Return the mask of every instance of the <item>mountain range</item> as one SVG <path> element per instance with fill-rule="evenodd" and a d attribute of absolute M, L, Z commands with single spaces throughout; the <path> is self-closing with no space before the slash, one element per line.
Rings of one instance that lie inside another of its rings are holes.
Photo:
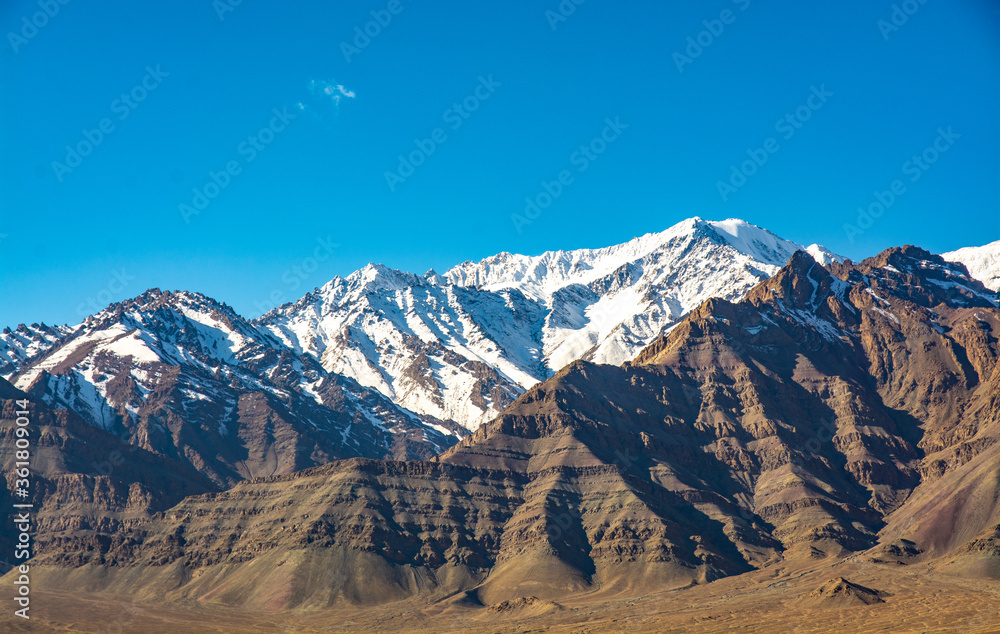
<path fill-rule="evenodd" d="M 617 365 L 630 359 L 708 297 L 738 300 L 754 285 L 776 272 L 796 250 L 804 249 L 823 265 L 844 260 L 819 245 L 801 246 L 741 220 L 707 221 L 693 217 L 666 230 L 607 248 L 547 252 L 536 257 L 502 253 L 478 262 L 465 262 L 440 275 L 430 270 L 423 277 L 372 264 L 344 278 L 337 277 L 301 298 L 253 320 L 245 320 L 223 304 L 193 292 L 164 293 L 184 306 L 175 315 L 184 322 L 180 327 L 201 331 L 211 349 L 194 352 L 226 368 L 247 364 L 246 340 L 274 350 L 273 354 L 347 381 L 358 397 L 390 400 L 396 407 L 382 405 L 380 410 L 395 421 L 409 420 L 428 433 L 427 451 L 435 452 L 492 419 L 523 392 L 577 359 Z M 0 375 L 26 389 L 43 368 L 37 362 L 71 339 L 79 343 L 93 339 L 92 326 L 129 311 L 134 315 L 160 291 L 156 288 L 132 301 L 114 305 L 76 326 L 23 325 L 0 332 Z M 946 259 L 962 263 L 989 288 L 1000 291 L 1000 242 L 945 254 Z M 121 398 L 107 398 L 102 387 L 83 372 L 74 377 L 88 395 L 75 397 L 76 406 L 54 392 L 47 398 L 96 421 L 105 412 L 121 408 Z M 234 402 L 221 396 L 177 397 L 195 409 L 210 401 L 232 410 Z M 286 378 L 298 393 L 323 405 L 309 387 L 317 380 Z M 239 333 L 234 339 L 228 328 L 209 316 L 220 306 Z M 359 438 L 353 456 L 382 457 Z M 189 372 L 186 358 L 165 359 Z M 141 321 L 119 324 L 118 329 L 144 328 Z M 245 369 L 252 375 L 265 370 L 256 366 Z M 396 446 L 397 457 L 408 455 Z M 370 426 L 362 419 L 357 429 Z"/>
<path fill-rule="evenodd" d="M 941 256 L 907 245 L 854 264 L 816 245 L 802 247 L 741 221 L 707 222 L 696 218 L 615 247 L 527 256 L 505 254 L 419 277 L 373 264 L 252 321 L 199 293 L 151 291 L 111 306 L 74 327 L 23 326 L 3 332 L 2 427 L 4 468 L 12 472 L 15 399 L 29 398 L 38 418 L 36 584 L 47 590 L 260 610 L 343 609 L 400 602 L 468 614 L 548 614 L 579 595 L 602 600 L 703 586 L 719 579 L 856 560 L 888 579 L 907 566 L 972 578 L 1000 578 L 1000 311 L 995 286 L 998 243 Z M 877 604 L 887 594 L 840 579 L 816 590 L 820 601 L 846 594 Z"/>
<path fill-rule="evenodd" d="M 133 363 L 164 363 L 181 369 L 181 376 L 196 376 L 173 399 L 193 411 L 212 403 L 231 415 L 236 409 L 234 398 L 218 388 L 202 393 L 203 374 L 217 370 L 270 380 L 280 373 L 284 392 L 322 403 L 315 391 L 320 372 L 368 389 L 352 388 L 355 396 L 378 400 L 380 395 L 398 406 L 379 409 L 394 420 L 410 420 L 428 430 L 430 451 L 441 449 L 440 433 L 457 437 L 493 418 L 524 391 L 578 358 L 616 365 L 630 358 L 709 296 L 736 299 L 783 264 L 800 246 L 742 221 L 707 222 L 695 217 L 663 231 L 608 248 L 549 252 L 533 257 L 502 253 L 477 263 L 467 262 L 439 275 L 431 271 L 422 277 L 372 264 L 344 278 L 336 278 L 300 299 L 249 322 L 221 303 L 196 293 L 150 291 L 130 301 L 113 305 L 77 326 L 23 325 L 0 334 L 1 375 L 27 390 L 40 376 L 47 387 L 32 388 L 51 403 L 66 406 L 98 425 L 113 425 L 113 417 L 139 419 L 136 405 L 154 390 L 137 373 L 135 395 L 107 394 L 107 387 L 85 368 L 71 372 L 63 361 L 81 346 L 98 350 L 104 358 L 131 358 Z M 807 249 L 824 263 L 842 259 L 814 244 Z M 382 457 L 359 438 L 354 456 Z M 277 395 L 278 386 L 256 388 Z M 164 340 L 178 332 L 183 342 Z M 52 371 L 63 378 L 50 385 Z"/>
<path fill-rule="evenodd" d="M 502 253 L 476 263 L 465 262 L 440 275 L 432 270 L 422 277 L 371 265 L 343 279 L 337 278 L 292 304 L 281 307 L 257 320 L 293 349 L 318 359 L 327 370 L 353 378 L 413 412 L 455 422 L 472 431 L 497 414 L 530 387 L 578 358 L 616 365 L 627 360 L 708 297 L 737 298 L 783 265 L 794 251 L 802 247 L 742 221 L 707 222 L 695 217 L 663 231 L 608 248 L 547 252 L 536 257 Z M 842 259 L 814 244 L 809 250 L 824 262 Z"/>

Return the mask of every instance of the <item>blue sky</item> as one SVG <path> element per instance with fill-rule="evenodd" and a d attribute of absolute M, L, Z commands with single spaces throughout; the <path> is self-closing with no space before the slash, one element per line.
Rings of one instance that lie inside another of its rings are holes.
<path fill-rule="evenodd" d="M 420 273 L 505 251 L 528 253 L 612 244 L 667 227 L 686 217 L 742 218 L 802 243 L 819 242 L 856 260 L 891 245 L 914 243 L 938 252 L 1000 239 L 1000 7 L 986 0 L 928 0 L 923 4 L 863 1 L 820 3 L 715 0 L 708 2 L 562 2 L 515 3 L 389 1 L 299 2 L 280 7 L 256 1 L 88 2 L 51 0 L 48 17 L 39 2 L 5 2 L 0 10 L 0 219 L 0 326 L 22 322 L 77 323 L 93 308 L 156 288 L 204 291 L 249 317 L 373 261 Z M 902 192 L 870 223 L 857 214 L 893 190 Z M 549 205 L 525 216 L 526 197 Z M 421 164 L 400 167 L 399 155 Z M 68 156 L 67 145 L 88 156 Z"/>

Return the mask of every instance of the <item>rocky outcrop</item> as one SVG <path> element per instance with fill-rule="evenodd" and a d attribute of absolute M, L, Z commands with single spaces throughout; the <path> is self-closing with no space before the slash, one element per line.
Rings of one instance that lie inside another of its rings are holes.
<path fill-rule="evenodd" d="M 883 602 L 887 593 L 850 582 L 842 577 L 838 577 L 827 582 L 810 594 L 809 598 L 823 604 L 844 607 L 852 605 L 870 605 Z"/>

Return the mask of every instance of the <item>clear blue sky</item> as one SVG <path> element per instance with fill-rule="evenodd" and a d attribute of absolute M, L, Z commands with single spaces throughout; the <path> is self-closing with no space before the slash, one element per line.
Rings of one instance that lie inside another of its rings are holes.
<path fill-rule="evenodd" d="M 894 2 L 859 0 L 831 3 L 735 1 L 679 2 L 586 0 L 564 21 L 552 21 L 559 0 L 517 3 L 400 0 L 389 23 L 348 61 L 343 49 L 389 1 L 299 2 L 283 5 L 247 0 L 220 15 L 223 0 L 181 0 L 169 3 L 68 1 L 52 18 L 37 17 L 38 3 L 18 0 L 0 6 L 0 220 L 0 326 L 23 322 L 77 323 L 88 300 L 123 300 L 151 287 L 202 291 L 253 317 L 276 296 L 285 301 L 372 261 L 420 273 L 504 251 L 527 253 L 611 244 L 667 227 L 686 217 L 742 218 L 802 243 L 819 242 L 856 260 L 891 245 L 915 243 L 938 252 L 1000 239 L 1000 8 L 989 0 L 930 0 L 890 31 Z M 724 199 L 717 183 L 771 137 L 778 147 L 752 177 Z M 844 227 L 898 178 L 908 189 L 863 233 L 849 237 Z M 439 127 L 444 142 L 392 192 L 385 174 Z M 565 169 L 573 179 L 549 207 L 519 230 L 511 218 Z M 184 219 L 179 208 L 229 162 L 238 172 L 202 212 Z M 904 165 L 950 127 L 960 138 L 937 142 L 946 151 L 913 183 Z M 54 165 L 103 121 L 114 126 L 71 172 Z M 626 127 L 582 172 L 578 148 L 598 137 L 616 116 Z M 272 122 L 274 108 L 297 116 L 259 138 L 260 152 L 240 144 Z M 677 57 L 707 26 L 717 31 L 688 63 Z M 313 271 L 296 271 L 327 237 L 336 244 Z M 797 128 L 775 128 L 778 120 L 797 110 L 810 119 Z M 463 118 L 450 108 L 467 98 L 478 108 Z M 809 98 L 813 87 L 833 94 L 822 101 Z"/>

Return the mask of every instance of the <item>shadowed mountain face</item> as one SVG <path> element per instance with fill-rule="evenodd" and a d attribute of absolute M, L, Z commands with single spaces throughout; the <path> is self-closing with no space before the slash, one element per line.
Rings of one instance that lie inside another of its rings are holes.
<path fill-rule="evenodd" d="M 270 606 L 378 603 L 414 596 L 495 604 L 523 597 L 549 599 L 586 591 L 611 594 L 680 587 L 748 571 L 778 560 L 871 551 L 871 561 L 947 560 L 944 565 L 995 575 L 1000 504 L 997 499 L 1000 386 L 997 298 L 958 266 L 914 247 L 903 247 L 864 261 L 823 267 L 802 251 L 738 303 L 711 299 L 621 368 L 578 361 L 528 391 L 490 423 L 434 460 L 402 463 L 354 459 L 282 476 L 245 481 L 225 492 L 194 496 L 102 543 L 70 538 L 37 557 L 38 578 L 47 586 Z"/>
<path fill-rule="evenodd" d="M 189 467 L 126 442 L 82 420 L 73 412 L 63 409 L 52 409 L 35 400 L 22 407 L 29 396 L 0 378 L 0 464 L 6 477 L 6 486 L 0 489 L 0 503 L 10 509 L 12 504 L 34 504 L 32 511 L 34 552 L 49 551 L 62 539 L 95 540 L 147 522 L 153 513 L 166 510 L 188 496 L 215 490 L 216 486 L 204 475 Z M 27 498 L 15 498 L 15 463 L 24 459 L 17 456 L 15 422 L 19 411 L 30 411 L 29 440 L 31 451 L 31 471 Z M 8 522 L 0 533 L 0 546 L 3 550 L 5 567 L 24 562 L 9 560 L 14 551 L 14 530 Z"/>

